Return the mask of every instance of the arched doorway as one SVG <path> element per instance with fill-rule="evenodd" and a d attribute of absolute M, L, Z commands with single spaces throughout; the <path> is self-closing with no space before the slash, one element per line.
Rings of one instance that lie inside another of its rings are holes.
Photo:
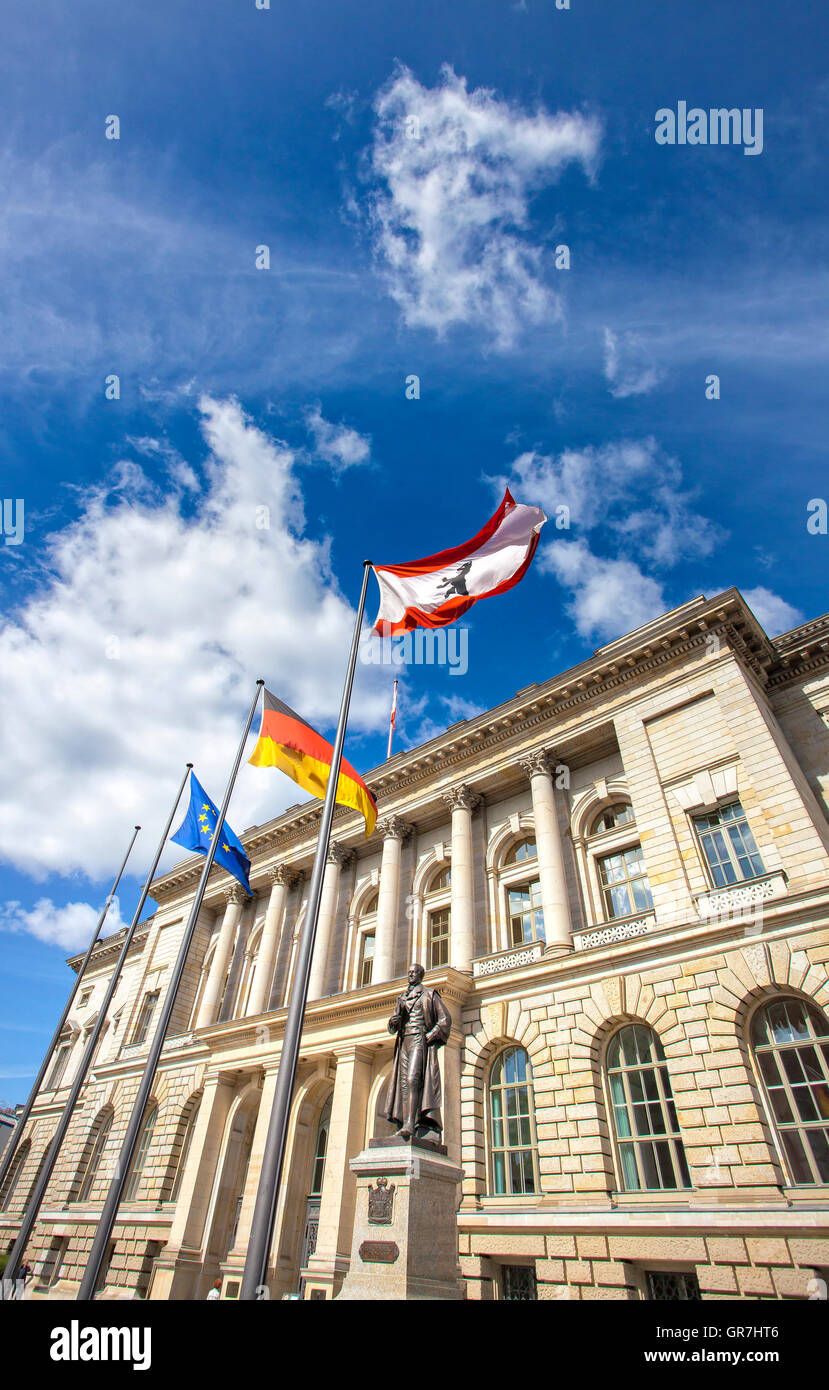
<path fill-rule="evenodd" d="M 253 1138 L 259 1107 L 261 1092 L 258 1086 L 250 1086 L 243 1094 L 229 1122 L 220 1177 L 215 1190 L 210 1225 L 210 1232 L 205 1248 L 201 1295 L 203 1297 L 214 1281 L 222 1272 L 222 1267 L 234 1248 L 238 1232 Z"/>
<path fill-rule="evenodd" d="M 304 1275 L 309 1260 L 316 1250 L 322 1190 L 324 1177 L 332 1108 L 333 1092 L 323 1107 L 318 1122 L 309 1186 L 307 1195 L 303 1239 L 300 1261 L 300 1275 L 298 1293 L 303 1297 L 305 1280 Z"/>

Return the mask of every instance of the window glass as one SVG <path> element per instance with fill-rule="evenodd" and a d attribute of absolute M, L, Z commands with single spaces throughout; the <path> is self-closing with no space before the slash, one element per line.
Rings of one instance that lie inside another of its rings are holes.
<path fill-rule="evenodd" d="M 820 1010 L 805 1001 L 792 996 L 774 1001 L 757 1010 L 752 1022 L 751 1035 L 756 1060 L 780 1141 L 794 1185 L 813 1186 L 829 1183 L 829 1025 Z"/>
<path fill-rule="evenodd" d="M 626 1191 L 655 1189 L 672 1190 L 690 1187 L 690 1178 L 679 1129 L 664 1052 L 660 1040 L 649 1028 L 639 1024 L 626 1026 L 615 1034 L 608 1047 L 606 1066 L 613 1124 L 619 1161 L 621 1188 Z"/>

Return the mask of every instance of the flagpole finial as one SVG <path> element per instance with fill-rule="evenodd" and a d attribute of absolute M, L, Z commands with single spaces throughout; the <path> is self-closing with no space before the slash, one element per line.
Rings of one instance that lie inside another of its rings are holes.
<path fill-rule="evenodd" d="M 137 831 L 141 829 L 141 825 L 135 825 L 134 829 Z"/>
<path fill-rule="evenodd" d="M 367 559 L 363 561 L 363 566 L 366 567 L 373 567 L 373 562 Z"/>
<path fill-rule="evenodd" d="M 192 769 L 194 765 L 193 763 L 189 762 L 185 765 L 188 769 Z"/>
<path fill-rule="evenodd" d="M 259 686 L 263 686 L 265 682 L 264 683 L 264 679 L 260 678 L 255 683 Z"/>

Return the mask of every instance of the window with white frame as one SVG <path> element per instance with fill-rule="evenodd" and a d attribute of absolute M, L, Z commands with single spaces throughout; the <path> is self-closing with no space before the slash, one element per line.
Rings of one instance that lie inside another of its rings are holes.
<path fill-rule="evenodd" d="M 426 946 L 427 968 L 434 969 L 448 964 L 449 958 L 451 931 L 451 866 L 445 863 L 436 870 L 429 881 L 425 896 L 426 918 Z"/>
<path fill-rule="evenodd" d="M 496 1195 L 522 1195 L 536 1193 L 538 1189 L 538 1163 L 531 1062 L 525 1050 L 516 1046 L 503 1050 L 494 1061 L 489 1076 L 489 1130 L 492 1184 L 491 1192 Z"/>
<path fill-rule="evenodd" d="M 651 1028 L 639 1023 L 623 1027 L 613 1035 L 607 1050 L 606 1071 L 619 1165 L 620 1189 L 624 1191 L 656 1190 L 674 1190 L 691 1186 L 665 1055 L 659 1038 Z"/>
<path fill-rule="evenodd" d="M 518 946 L 537 941 L 545 942 L 545 932 L 541 899 L 541 890 L 537 867 L 537 847 L 534 835 L 525 835 L 511 845 L 504 858 L 501 879 L 506 898 L 507 917 L 509 925 L 509 945 Z"/>
<path fill-rule="evenodd" d="M 795 1186 L 829 1185 L 829 1024 L 820 1010 L 795 996 L 787 996 L 767 1004 L 756 1012 L 752 1021 L 751 1041 L 778 1134 Z"/>
<path fill-rule="evenodd" d="M 73 1044 L 69 1036 L 65 1035 L 60 1043 L 47 1081 L 45 1089 L 56 1089 L 60 1086 L 68 1064 Z"/>
<path fill-rule="evenodd" d="M 84 1202 L 88 1201 L 95 1181 L 112 1127 L 114 1112 L 110 1110 L 101 1114 L 95 1121 L 73 1186 L 75 1192 L 69 1197 L 71 1201 Z"/>
<path fill-rule="evenodd" d="M 598 857 L 597 862 L 605 914 L 608 919 L 622 918 L 653 909 L 653 901 L 640 844 L 636 844 L 618 852 Z"/>
<path fill-rule="evenodd" d="M 376 941 L 376 928 L 379 899 L 379 891 L 375 890 L 366 899 L 359 913 L 358 926 L 358 947 L 356 987 L 360 988 L 371 984 Z"/>
<path fill-rule="evenodd" d="M 732 800 L 707 813 L 693 817 L 694 826 L 703 851 L 710 878 L 714 886 L 720 888 L 761 876 L 765 873 L 765 868 L 745 813 L 739 800 Z"/>
<path fill-rule="evenodd" d="M 158 1105 L 153 1103 L 145 1115 L 129 1176 L 124 1193 L 124 1201 L 128 1202 L 137 1198 L 158 1114 Z"/>
<path fill-rule="evenodd" d="M 133 1044 L 141 1044 L 146 1040 L 153 1014 L 159 998 L 159 991 L 155 990 L 145 994 L 137 1020 L 132 1040 Z"/>

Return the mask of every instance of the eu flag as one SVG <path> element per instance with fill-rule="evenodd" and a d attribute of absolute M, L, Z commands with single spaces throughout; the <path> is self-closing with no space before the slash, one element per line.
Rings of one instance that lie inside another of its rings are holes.
<path fill-rule="evenodd" d="M 189 850 L 206 855 L 214 834 L 219 815 L 218 810 L 191 770 L 190 777 L 190 804 L 186 817 L 176 832 L 170 837 L 172 841 Z M 240 841 L 225 819 L 221 840 L 215 854 L 215 863 L 224 868 L 240 882 L 248 894 L 253 895 L 248 879 L 250 862 Z"/>

